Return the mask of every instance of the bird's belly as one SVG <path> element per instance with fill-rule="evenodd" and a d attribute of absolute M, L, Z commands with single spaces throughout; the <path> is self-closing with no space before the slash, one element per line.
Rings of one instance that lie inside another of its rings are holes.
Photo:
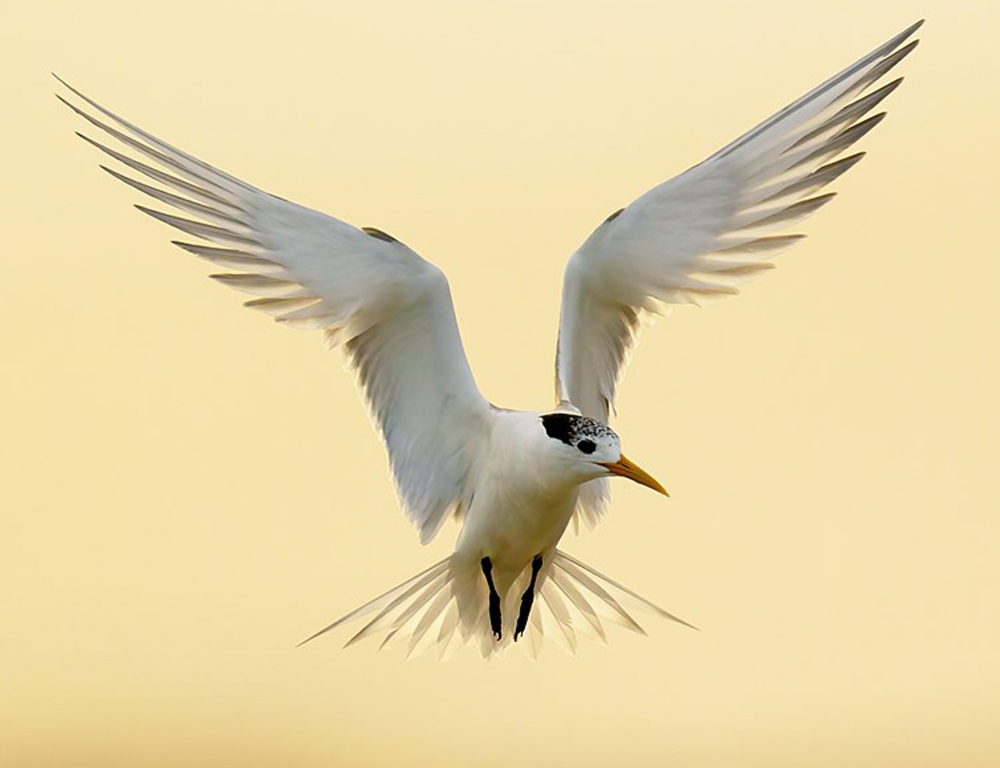
<path fill-rule="evenodd" d="M 575 506 L 576 492 L 561 497 L 541 499 L 498 499 L 471 509 L 455 551 L 477 561 L 484 557 L 489 557 L 495 570 L 508 577 L 504 581 L 513 580 L 528 566 L 536 555 L 544 554 L 555 546 L 564 533 Z"/>

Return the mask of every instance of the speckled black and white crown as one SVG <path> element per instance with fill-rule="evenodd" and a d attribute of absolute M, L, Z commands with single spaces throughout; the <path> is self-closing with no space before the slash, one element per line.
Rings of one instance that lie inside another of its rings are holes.
<path fill-rule="evenodd" d="M 592 447 L 597 440 L 610 437 L 616 437 L 615 433 L 606 425 L 590 417 L 562 412 L 542 414 L 541 420 L 548 436 L 575 447 L 579 447 L 580 441 L 589 441 Z"/>

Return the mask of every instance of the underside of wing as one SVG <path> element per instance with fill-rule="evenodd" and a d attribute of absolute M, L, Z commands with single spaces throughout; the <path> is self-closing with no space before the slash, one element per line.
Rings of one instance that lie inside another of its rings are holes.
<path fill-rule="evenodd" d="M 922 22 L 918 22 L 691 169 L 654 188 L 603 222 L 571 258 L 565 272 L 556 361 L 557 398 L 576 405 L 584 414 L 607 422 L 628 353 L 635 341 L 643 312 L 661 312 L 664 305 L 702 301 L 737 294 L 739 284 L 773 267 L 773 257 L 805 236 L 788 230 L 832 200 L 835 194 L 823 190 L 864 158 L 864 152 L 854 152 L 854 145 L 886 117 L 876 109 L 902 83 L 902 77 L 883 84 L 884 77 L 918 45 L 916 40 L 907 43 Z M 583 486 L 578 514 L 589 524 L 596 523 L 605 508 L 608 482 L 600 479 Z"/>
<path fill-rule="evenodd" d="M 60 80 L 77 100 L 57 97 L 98 132 L 101 140 L 78 134 L 114 161 L 116 166 L 102 166 L 110 175 L 178 213 L 137 205 L 138 209 L 194 238 L 174 241 L 182 249 L 229 271 L 211 275 L 214 280 L 255 297 L 244 305 L 274 316 L 279 323 L 323 332 L 331 345 L 342 345 L 355 371 L 372 415 L 386 443 L 400 499 L 424 542 L 430 540 L 450 513 L 461 513 L 471 491 L 470 478 L 483 445 L 488 406 L 477 389 L 462 346 L 447 281 L 442 272 L 391 236 L 372 228 L 359 229 L 335 218 L 266 193 L 175 148 L 106 109 Z"/>

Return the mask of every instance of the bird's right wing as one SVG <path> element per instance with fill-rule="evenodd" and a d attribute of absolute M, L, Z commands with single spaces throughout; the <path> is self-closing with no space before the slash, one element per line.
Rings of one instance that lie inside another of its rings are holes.
<path fill-rule="evenodd" d="M 245 303 L 288 325 L 323 331 L 331 345 L 341 344 L 355 370 L 370 412 L 386 443 L 397 489 L 406 513 L 419 530 L 421 541 L 428 542 L 451 513 L 461 514 L 470 499 L 474 471 L 486 441 L 489 407 L 475 384 L 459 334 L 448 283 L 443 273 L 396 239 L 374 228 L 360 229 L 332 217 L 263 192 L 171 146 L 98 105 L 60 80 L 84 105 L 80 107 L 59 96 L 69 108 L 132 154 L 107 146 L 80 134 L 85 140 L 140 176 L 136 178 L 102 165 L 109 174 L 153 198 L 196 218 L 187 218 L 139 206 L 140 210 L 186 233 L 211 243 L 173 241 L 184 250 L 232 271 L 210 276 L 227 286 L 259 297 Z M 137 161 L 135 154 L 153 162 Z"/>
<path fill-rule="evenodd" d="M 565 271 L 556 361 L 557 397 L 574 405 L 584 414 L 606 422 L 643 311 L 657 311 L 663 304 L 696 303 L 704 299 L 736 294 L 738 284 L 772 267 L 771 258 L 804 237 L 787 229 L 830 201 L 835 193 L 815 194 L 858 163 L 864 153 L 841 156 L 883 119 L 885 112 L 866 117 L 900 84 L 902 77 L 875 89 L 875 85 L 916 46 L 917 40 L 906 43 L 919 26 L 918 22 L 684 173 L 653 188 L 601 224 L 572 256 Z M 580 510 L 588 523 L 596 523 L 605 505 L 607 481 L 595 480 L 582 487 Z"/>

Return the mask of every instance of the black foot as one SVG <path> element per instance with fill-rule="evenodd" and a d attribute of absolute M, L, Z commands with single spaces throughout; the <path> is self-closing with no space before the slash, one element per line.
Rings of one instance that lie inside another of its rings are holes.
<path fill-rule="evenodd" d="M 542 564 L 542 560 L 541 555 L 537 555 L 533 558 L 532 565 L 532 573 L 529 586 L 523 594 L 521 600 L 519 612 L 514 635 L 515 643 L 525 632 L 533 603 L 535 589 L 537 577 Z"/>
<path fill-rule="evenodd" d="M 492 563 L 489 557 L 483 557 L 481 561 L 481 567 L 487 582 L 490 591 L 489 600 L 489 612 L 491 627 L 495 640 L 499 641 L 502 637 L 502 618 L 501 613 L 500 598 L 493 581 L 492 574 Z"/>

